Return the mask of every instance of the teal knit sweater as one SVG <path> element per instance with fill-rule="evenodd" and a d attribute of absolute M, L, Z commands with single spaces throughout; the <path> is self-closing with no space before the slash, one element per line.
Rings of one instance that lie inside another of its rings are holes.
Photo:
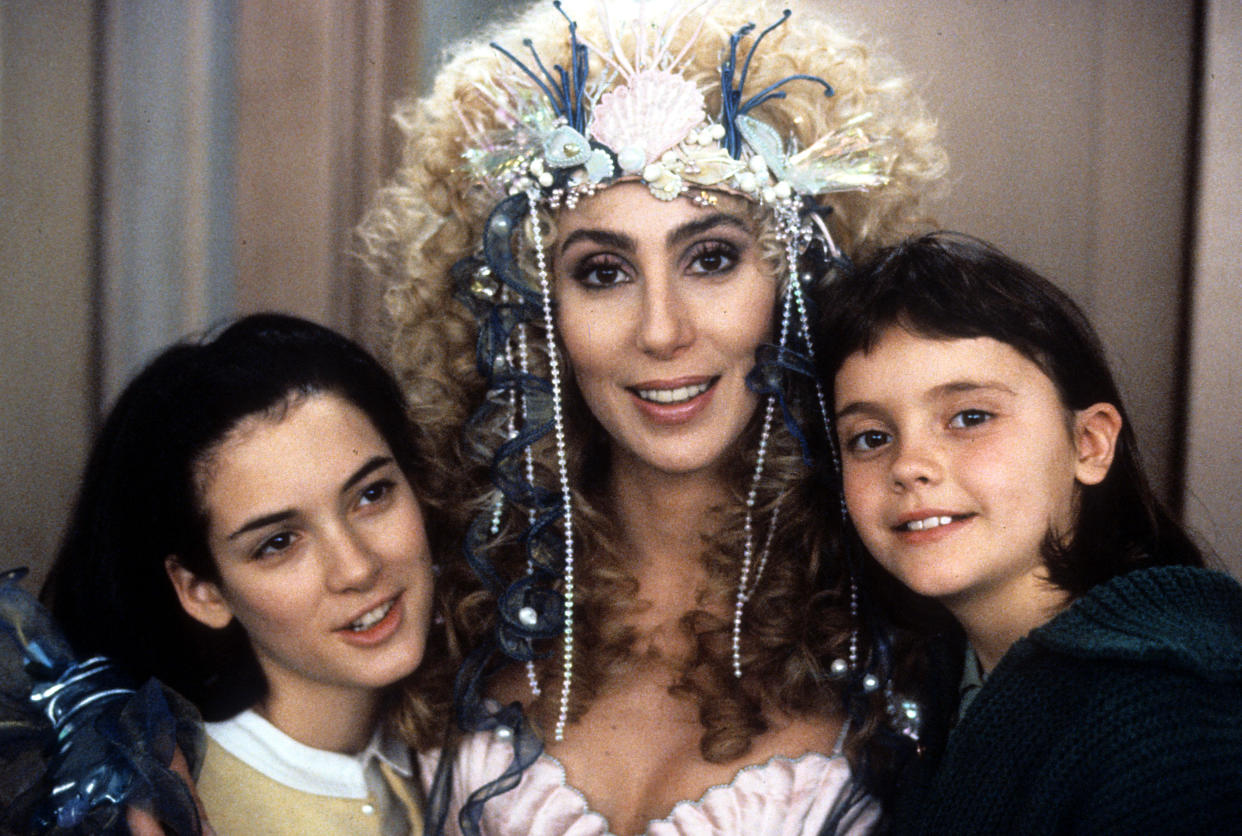
<path fill-rule="evenodd" d="M 1049 623 L 1018 642 L 1003 657 L 946 741 L 933 740 L 899 786 L 893 826 L 894 833 L 1011 834 L 1242 833 L 1242 587 L 1222 573 L 1184 567 L 1162 567 L 1132 572 L 1096 587 Z"/>

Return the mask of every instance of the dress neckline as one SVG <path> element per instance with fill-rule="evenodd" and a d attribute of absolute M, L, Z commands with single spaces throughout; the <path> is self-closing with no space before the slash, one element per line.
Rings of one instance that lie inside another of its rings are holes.
<path fill-rule="evenodd" d="M 743 776 L 752 771 L 767 769 L 778 763 L 786 763 L 793 767 L 810 760 L 822 761 L 826 766 L 837 760 L 844 760 L 845 756 L 839 746 L 832 754 L 810 751 L 795 757 L 777 754 L 764 761 L 739 767 L 729 781 L 708 786 L 696 799 L 680 800 L 671 808 L 666 816 L 648 820 L 639 833 L 648 834 L 653 826 L 671 823 L 682 808 L 702 809 L 708 798 L 714 792 L 733 788 Z M 595 818 L 602 822 L 606 832 L 605 836 L 619 836 L 613 830 L 608 817 L 594 809 L 585 794 L 568 780 L 567 773 L 560 759 L 546 752 L 541 752 L 536 762 L 546 764 L 553 770 L 560 786 L 570 791 L 581 801 L 583 815 Z"/>

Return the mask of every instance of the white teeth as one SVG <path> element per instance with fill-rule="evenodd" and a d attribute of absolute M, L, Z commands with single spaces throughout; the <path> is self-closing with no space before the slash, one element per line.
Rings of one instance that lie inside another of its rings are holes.
<path fill-rule="evenodd" d="M 706 392 L 711 386 L 710 381 L 698 384 L 668 389 L 639 389 L 635 390 L 638 396 L 644 400 L 664 404 L 674 404 L 690 400 Z"/>
<path fill-rule="evenodd" d="M 349 629 L 356 632 L 365 631 L 379 622 L 387 615 L 395 603 L 395 599 L 386 602 L 378 606 L 357 619 L 349 625 Z"/>
<path fill-rule="evenodd" d="M 934 528 L 951 523 L 953 518 L 949 516 L 934 516 L 920 520 L 914 520 L 904 524 L 900 527 L 906 530 L 913 531 L 920 531 Z"/>

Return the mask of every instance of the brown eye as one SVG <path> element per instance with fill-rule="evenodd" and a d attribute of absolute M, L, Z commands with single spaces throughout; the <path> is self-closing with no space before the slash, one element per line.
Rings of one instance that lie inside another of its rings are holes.
<path fill-rule="evenodd" d="M 878 430 L 868 430 L 855 435 L 848 440 L 846 446 L 848 450 L 855 452 L 871 452 L 883 446 L 891 441 L 891 437 L 888 433 Z"/>
<path fill-rule="evenodd" d="M 362 490 L 359 496 L 359 505 L 370 505 L 381 501 L 390 494 L 394 487 L 394 483 L 390 480 L 384 479 L 371 484 Z"/>
<path fill-rule="evenodd" d="M 590 288 L 606 288 L 629 282 L 629 277 L 625 270 L 624 262 L 612 256 L 599 256 L 585 260 L 575 267 L 571 274 L 573 279 L 584 286 Z"/>
<path fill-rule="evenodd" d="M 735 267 L 738 261 L 738 253 L 732 245 L 719 241 L 710 241 L 696 246 L 690 253 L 690 272 L 697 274 L 710 275 L 725 273 Z"/>
<path fill-rule="evenodd" d="M 290 547 L 294 542 L 295 536 L 292 532 L 283 531 L 269 537 L 262 542 L 255 551 L 253 555 L 257 560 L 274 555 L 284 551 Z"/>
<path fill-rule="evenodd" d="M 957 413 L 951 418 L 949 423 L 950 427 L 962 429 L 973 427 L 985 423 L 994 417 L 992 413 L 979 409 L 966 409 Z"/>

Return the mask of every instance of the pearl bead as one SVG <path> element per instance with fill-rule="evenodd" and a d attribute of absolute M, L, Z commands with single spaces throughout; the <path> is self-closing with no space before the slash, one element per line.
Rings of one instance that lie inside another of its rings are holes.
<path fill-rule="evenodd" d="M 639 171 L 644 165 L 646 161 L 645 153 L 641 148 L 632 146 L 622 149 L 617 155 L 617 161 L 622 170 L 627 173 L 631 173 Z"/>
<path fill-rule="evenodd" d="M 880 683 L 877 677 L 873 674 L 868 674 L 863 677 L 862 685 L 864 692 L 869 693 L 875 692 L 879 688 Z"/>
<path fill-rule="evenodd" d="M 495 729 L 495 736 L 503 741 L 512 738 L 513 730 L 507 726 L 501 725 Z"/>
<path fill-rule="evenodd" d="M 534 608 L 527 606 L 523 606 L 518 613 L 518 618 L 521 623 L 528 627 L 535 627 L 538 623 L 538 615 Z"/>
<path fill-rule="evenodd" d="M 830 670 L 831 674 L 836 677 L 844 677 L 848 672 L 848 664 L 845 659 L 838 658 L 831 663 Z"/>

